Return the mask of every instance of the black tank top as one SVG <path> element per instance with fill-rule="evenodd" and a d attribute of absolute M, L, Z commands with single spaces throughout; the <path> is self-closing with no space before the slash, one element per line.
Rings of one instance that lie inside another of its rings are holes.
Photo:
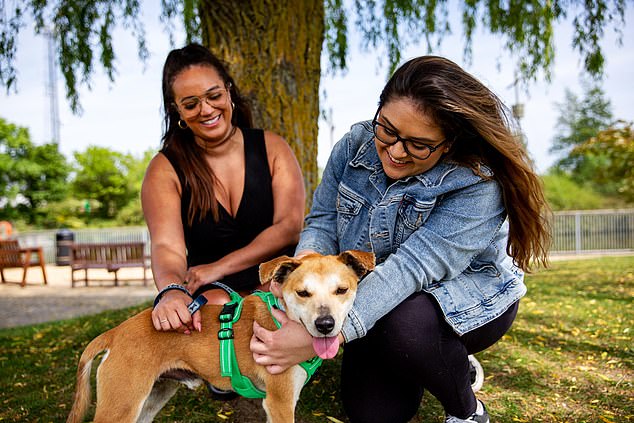
<path fill-rule="evenodd" d="M 245 173 L 243 194 L 235 217 L 231 216 L 219 202 L 218 204 L 219 220 L 215 223 L 211 212 L 203 219 L 195 218 L 192 227 L 187 224 L 187 215 L 191 197 L 191 189 L 185 182 L 185 177 L 172 154 L 164 148 L 163 152 L 174 168 L 180 180 L 182 193 L 181 202 L 181 213 L 187 251 L 188 267 L 211 263 L 234 251 L 247 245 L 261 232 L 273 224 L 273 206 L 272 181 L 268 163 L 263 130 L 240 128 L 244 136 Z M 221 281 L 236 290 L 246 290 L 255 288 L 259 284 L 258 265 L 227 276 Z"/>

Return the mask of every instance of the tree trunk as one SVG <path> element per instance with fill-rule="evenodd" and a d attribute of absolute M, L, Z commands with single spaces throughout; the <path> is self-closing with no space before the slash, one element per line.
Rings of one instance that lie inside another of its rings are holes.
<path fill-rule="evenodd" d="M 319 90 L 321 71 L 320 62 L 324 33 L 324 0 L 225 0 L 217 1 L 201 0 L 200 13 L 204 44 L 225 61 L 241 92 L 251 103 L 255 126 L 275 132 L 283 136 L 295 152 L 304 176 L 309 208 L 314 189 L 318 181 L 317 158 L 319 106 Z"/>

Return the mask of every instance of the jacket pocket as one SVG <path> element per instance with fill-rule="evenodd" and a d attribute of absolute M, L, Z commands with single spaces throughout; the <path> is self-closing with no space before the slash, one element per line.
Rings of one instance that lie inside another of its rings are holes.
<path fill-rule="evenodd" d="M 395 239 L 397 246 L 404 242 L 412 233 L 422 226 L 429 216 L 435 205 L 435 199 L 428 201 L 420 201 L 413 197 L 406 194 L 401 201 L 399 206 L 396 227 L 396 237 Z"/>
<path fill-rule="evenodd" d="M 482 301 L 486 303 L 491 302 L 504 288 L 504 281 L 500 272 L 495 263 L 486 261 L 477 261 L 477 260 L 470 263 L 463 273 L 463 277 L 470 279 L 482 295 Z"/>
<path fill-rule="evenodd" d="M 337 236 L 341 239 L 353 218 L 359 214 L 363 206 L 363 200 L 355 193 L 344 186 L 340 184 L 338 191 L 336 207 L 337 209 Z"/>

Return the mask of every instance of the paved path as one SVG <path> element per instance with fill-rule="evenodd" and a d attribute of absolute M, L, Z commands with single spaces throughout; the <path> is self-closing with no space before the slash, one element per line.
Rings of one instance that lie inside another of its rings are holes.
<path fill-rule="evenodd" d="M 16 283 L 0 284 L 0 328 L 5 328 L 66 319 L 78 316 L 94 314 L 105 310 L 122 308 L 146 302 L 154 298 L 156 291 L 149 271 L 148 286 L 144 287 L 142 281 L 142 268 L 123 269 L 119 270 L 120 286 L 114 287 L 113 274 L 101 269 L 89 269 L 89 286 L 85 286 L 81 283 L 76 283 L 75 288 L 71 288 L 70 271 L 69 266 L 56 266 L 48 265 L 46 268 L 48 284 L 44 286 L 40 268 L 35 267 L 29 268 L 27 275 L 27 286 L 23 288 Z M 21 269 L 5 269 L 4 273 L 8 281 L 21 281 Z M 83 271 L 75 273 L 78 277 L 83 276 Z M 90 278 L 102 280 L 93 283 Z"/>

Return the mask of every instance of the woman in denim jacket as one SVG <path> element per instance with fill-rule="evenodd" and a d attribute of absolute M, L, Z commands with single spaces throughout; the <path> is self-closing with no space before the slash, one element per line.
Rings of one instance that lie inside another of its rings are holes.
<path fill-rule="evenodd" d="M 513 132 L 508 110 L 489 89 L 454 63 L 441 57 L 425 56 L 411 60 L 398 69 L 383 89 L 374 120 L 355 124 L 333 150 L 316 193 L 296 252 L 298 256 L 313 252 L 332 254 L 351 249 L 375 252 L 378 267 L 360 283 L 357 298 L 338 339 L 345 342 L 342 367 L 342 401 L 351 422 L 408 422 L 417 412 L 425 388 L 444 406 L 447 422 L 489 422 L 488 413 L 471 388 L 468 356 L 492 346 L 508 331 L 516 315 L 520 298 L 527 292 L 522 277 L 532 264 L 546 264 L 549 233 L 543 189 L 519 137 Z M 315 354 L 309 338 L 300 326 L 287 321 L 280 331 L 269 332 L 257 326 L 251 348 L 257 361 L 274 373 Z"/>

